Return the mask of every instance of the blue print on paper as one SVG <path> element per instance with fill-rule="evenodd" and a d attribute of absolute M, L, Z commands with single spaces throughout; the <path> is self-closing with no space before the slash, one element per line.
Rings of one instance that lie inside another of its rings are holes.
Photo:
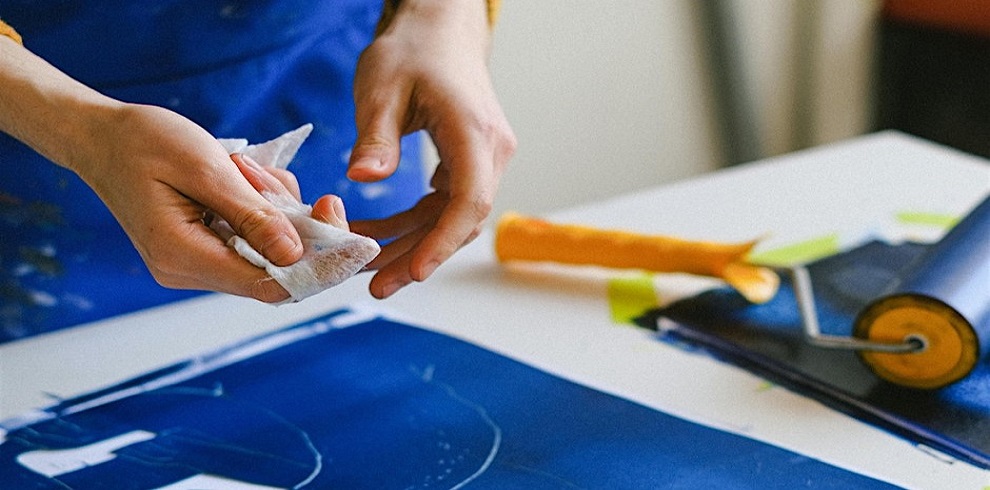
<path fill-rule="evenodd" d="M 28 423 L 7 423 L 9 431 L 0 446 L 0 481 L 15 488 L 54 489 L 77 488 L 206 488 L 221 483 L 231 488 L 529 488 L 892 488 L 883 483 L 765 443 L 698 425 L 567 381 L 464 342 L 379 317 L 340 329 L 331 326 L 343 317 L 338 313 L 210 355 L 198 358 L 62 404 Z"/>

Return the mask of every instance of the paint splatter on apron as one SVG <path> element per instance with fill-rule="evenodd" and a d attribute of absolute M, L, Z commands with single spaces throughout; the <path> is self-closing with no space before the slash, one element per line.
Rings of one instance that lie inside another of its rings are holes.
<path fill-rule="evenodd" d="M 26 46 L 68 74 L 99 91 L 120 100 L 164 106 L 187 117 L 219 137 L 240 137 L 262 142 L 311 121 L 316 128 L 290 168 L 297 174 L 305 203 L 329 192 L 342 197 L 351 219 L 386 216 L 412 206 L 425 190 L 416 138 L 403 140 L 403 162 L 397 175 L 379 184 L 355 184 L 344 177 L 348 152 L 355 138 L 352 84 L 357 55 L 370 42 L 381 7 L 380 0 L 230 0 L 226 1 L 132 0 L 5 0 L 0 6 L 0 16 L 24 36 Z M 169 290 L 157 285 L 117 222 L 94 193 L 73 173 L 53 165 L 10 137 L 0 134 L 0 341 L 11 340 L 195 296 L 201 292 Z"/>

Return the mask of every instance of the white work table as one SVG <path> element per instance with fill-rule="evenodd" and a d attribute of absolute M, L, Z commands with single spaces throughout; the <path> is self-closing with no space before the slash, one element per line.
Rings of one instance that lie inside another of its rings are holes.
<path fill-rule="evenodd" d="M 374 301 L 367 293 L 368 274 L 361 275 L 327 292 L 294 305 L 273 307 L 242 298 L 212 295 L 23 340 L 0 345 L 0 421 L 54 403 L 55 398 L 67 398 L 257 335 L 344 307 L 368 307 L 468 341 L 561 376 L 684 418 L 769 442 L 865 474 L 910 488 L 990 488 L 990 472 L 923 450 L 902 439 L 784 389 L 771 386 L 744 370 L 659 342 L 651 332 L 612 322 L 606 292 L 608 279 L 622 272 L 540 265 L 503 267 L 494 258 L 491 233 L 484 233 L 424 283 L 412 285 L 386 301 Z M 893 218 L 901 210 L 962 216 L 990 192 L 990 165 L 984 160 L 889 131 L 722 171 L 693 179 L 550 214 L 546 217 L 557 221 L 715 241 L 744 241 L 763 236 L 758 252 L 834 233 L 850 246 L 870 236 L 901 233 L 904 226 Z M 660 295 L 677 295 L 696 282 L 680 276 L 657 276 Z M 918 228 L 922 238 L 935 239 L 940 231 Z"/>

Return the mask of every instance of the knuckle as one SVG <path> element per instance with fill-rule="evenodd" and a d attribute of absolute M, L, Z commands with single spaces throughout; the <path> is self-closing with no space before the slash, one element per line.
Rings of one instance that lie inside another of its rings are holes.
<path fill-rule="evenodd" d="M 353 153 L 362 156 L 370 154 L 377 156 L 391 153 L 394 148 L 393 142 L 387 137 L 377 132 L 372 132 L 359 138 L 355 145 Z"/>
<path fill-rule="evenodd" d="M 264 208 L 250 208 L 241 210 L 234 218 L 232 225 L 240 234 L 248 236 L 254 235 L 277 223 L 280 217 L 273 210 Z"/>
<path fill-rule="evenodd" d="M 483 221 L 491 212 L 493 208 L 493 198 L 487 193 L 475 195 L 469 202 L 471 214 L 478 222 Z"/>
<path fill-rule="evenodd" d="M 516 136 L 511 129 L 508 129 L 502 133 L 497 146 L 505 157 L 507 159 L 516 153 L 518 146 L 518 141 Z"/>
<path fill-rule="evenodd" d="M 462 245 L 463 246 L 471 243 L 481 235 L 483 228 L 480 223 L 479 225 L 475 227 L 472 231 L 467 237 Z"/>
<path fill-rule="evenodd" d="M 266 167 L 265 170 L 274 177 L 288 187 L 294 186 L 298 186 L 298 180 L 293 173 L 285 169 L 269 167 Z"/>
<path fill-rule="evenodd" d="M 500 162 L 504 162 L 510 159 L 515 153 L 518 147 L 518 140 L 510 125 L 501 115 L 495 114 L 485 117 L 480 117 L 475 119 L 475 127 L 478 132 L 484 136 Z"/>
<path fill-rule="evenodd" d="M 391 141 L 383 135 L 376 132 L 364 135 L 360 138 L 356 146 L 360 147 L 375 148 L 386 148 L 391 147 Z"/>

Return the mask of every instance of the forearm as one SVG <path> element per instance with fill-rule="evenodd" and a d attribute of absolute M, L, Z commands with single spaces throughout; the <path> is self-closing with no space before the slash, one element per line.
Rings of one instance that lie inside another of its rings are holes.
<path fill-rule="evenodd" d="M 97 141 L 96 136 L 100 134 L 99 123 L 106 120 L 112 112 L 122 104 L 91 89 L 73 79 L 6 36 L 0 36 L 0 125 L 0 130 L 18 139 L 57 164 L 78 171 L 74 164 L 78 162 L 76 151 L 85 147 L 84 141 Z"/>

